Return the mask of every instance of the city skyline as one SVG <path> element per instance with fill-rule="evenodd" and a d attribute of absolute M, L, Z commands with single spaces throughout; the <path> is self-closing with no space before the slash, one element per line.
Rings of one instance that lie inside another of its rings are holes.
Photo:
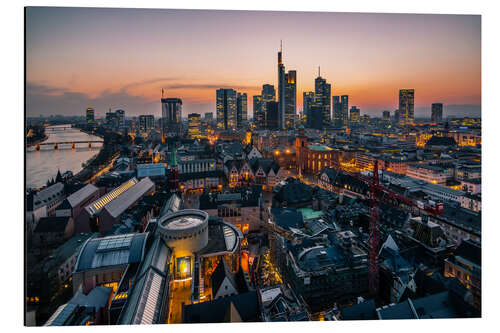
<path fill-rule="evenodd" d="M 444 115 L 479 116 L 481 108 L 481 87 L 480 16 L 464 15 L 368 14 L 300 12 L 217 11 L 186 10 L 29 7 L 27 11 L 26 32 L 26 88 L 27 116 L 58 114 L 76 115 L 93 106 L 97 117 L 103 117 L 108 108 L 123 108 L 128 115 L 152 114 L 158 117 L 161 113 L 161 88 L 165 89 L 167 97 L 183 99 L 183 118 L 192 113 L 215 112 L 217 88 L 231 88 L 248 95 L 248 114 L 253 116 L 253 96 L 260 94 L 263 84 L 273 84 L 277 90 L 276 55 L 283 39 L 283 61 L 287 68 L 297 70 L 297 113 L 302 109 L 303 92 L 313 91 L 318 66 L 322 66 L 320 75 L 332 84 L 331 95 L 349 95 L 349 104 L 360 109 L 361 113 L 380 117 L 383 110 L 393 111 L 397 108 L 399 89 L 415 89 L 415 117 L 430 117 L 432 103 L 443 103 Z M 314 31 L 332 32 L 315 36 Z M 230 29 L 236 21 L 238 29 Z"/>

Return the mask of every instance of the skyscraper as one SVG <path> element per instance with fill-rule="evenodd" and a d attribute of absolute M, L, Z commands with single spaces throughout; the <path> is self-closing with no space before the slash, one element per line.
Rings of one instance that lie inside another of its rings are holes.
<path fill-rule="evenodd" d="M 313 105 L 314 101 L 314 92 L 304 92 L 303 95 L 303 113 L 306 117 L 306 122 L 308 127 L 311 127 L 312 122 L 311 121 L 311 109 Z"/>
<path fill-rule="evenodd" d="M 118 127 L 122 127 L 125 126 L 125 111 L 121 109 L 119 109 L 115 111 L 117 116 L 118 122 Z"/>
<path fill-rule="evenodd" d="M 443 104 L 441 103 L 433 103 L 431 109 L 431 116 L 432 122 L 438 123 L 442 122 L 443 110 Z"/>
<path fill-rule="evenodd" d="M 400 89 L 399 92 L 399 125 L 401 126 L 412 125 L 414 122 L 414 89 Z"/>
<path fill-rule="evenodd" d="M 350 110 L 350 124 L 359 124 L 360 120 L 360 109 L 355 106 L 352 106 Z"/>
<path fill-rule="evenodd" d="M 295 127 L 296 105 L 296 70 L 290 70 L 285 75 L 285 113 L 284 117 L 285 123 L 284 129 L 290 129 Z"/>
<path fill-rule="evenodd" d="M 181 130 L 182 101 L 181 99 L 177 98 L 163 98 L 163 88 L 162 90 L 162 97 L 161 101 L 162 105 L 162 141 L 164 141 L 166 137 L 179 135 Z"/>
<path fill-rule="evenodd" d="M 282 47 L 280 44 L 280 50 L 278 53 L 278 93 L 279 127 L 280 129 L 293 128 L 295 123 L 296 105 L 296 71 L 292 70 L 285 74 L 285 67 L 282 60 Z"/>
<path fill-rule="evenodd" d="M 116 112 L 112 112 L 110 108 L 109 112 L 106 113 L 105 117 L 105 121 L 106 125 L 115 128 L 117 128 L 119 123 L 118 118 L 118 116 Z"/>
<path fill-rule="evenodd" d="M 332 100 L 333 118 L 333 122 L 334 126 L 339 127 L 343 126 L 342 125 L 342 105 L 340 101 L 340 96 L 332 96 Z"/>
<path fill-rule="evenodd" d="M 245 93 L 237 93 L 237 127 L 240 128 L 246 126 L 247 122 L 247 94 Z"/>
<path fill-rule="evenodd" d="M 390 121 L 390 111 L 386 110 L 384 110 L 382 114 L 382 120 L 387 123 L 391 122 Z"/>
<path fill-rule="evenodd" d="M 87 124 L 93 124 L 95 119 L 94 116 L 95 111 L 94 109 L 89 107 L 89 108 L 86 109 L 86 118 Z"/>
<path fill-rule="evenodd" d="M 146 133 L 153 129 L 154 129 L 154 115 L 140 115 L 139 118 L 139 128 L 141 132 Z"/>
<path fill-rule="evenodd" d="M 192 113 L 188 115 L 188 134 L 191 139 L 197 139 L 201 138 L 201 115 L 197 113 Z"/>
<path fill-rule="evenodd" d="M 253 115 L 254 123 L 258 128 L 265 127 L 265 116 L 262 110 L 263 109 L 262 96 L 263 95 L 254 95 L 253 98 Z"/>
<path fill-rule="evenodd" d="M 232 89 L 225 89 L 221 88 L 216 91 L 216 103 L 217 129 L 222 130 L 235 129 L 237 125 L 237 92 Z"/>
<path fill-rule="evenodd" d="M 340 120 L 342 125 L 340 126 L 347 126 L 348 124 L 348 116 L 349 104 L 348 99 L 349 99 L 348 95 L 342 95 L 341 98 L 341 118 Z"/>
<path fill-rule="evenodd" d="M 282 45 L 280 42 L 280 50 L 278 53 L 278 104 L 279 122 L 280 128 L 282 123 L 284 126 L 285 105 L 285 67 L 282 61 Z"/>
<path fill-rule="evenodd" d="M 209 124 L 211 124 L 213 121 L 213 112 L 206 112 L 204 116 L 204 120 Z"/>
<path fill-rule="evenodd" d="M 272 101 L 266 103 L 266 128 L 271 129 L 278 129 L 279 127 L 279 106 L 278 102 Z"/>
<path fill-rule="evenodd" d="M 331 122 L 331 85 L 326 82 L 326 79 L 324 79 L 320 76 L 320 72 L 318 69 L 318 76 L 315 80 L 315 104 L 322 109 L 323 126 L 328 126 Z"/>

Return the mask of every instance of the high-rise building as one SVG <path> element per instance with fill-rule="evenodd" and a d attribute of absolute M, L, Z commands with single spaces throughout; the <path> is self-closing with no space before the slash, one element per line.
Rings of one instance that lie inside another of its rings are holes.
<path fill-rule="evenodd" d="M 399 119 L 400 119 L 399 115 L 399 111 L 397 108 L 394 112 L 394 120 L 395 124 L 399 124 Z"/>
<path fill-rule="evenodd" d="M 206 112 L 204 116 L 204 121 L 208 123 L 209 124 L 211 124 L 213 121 L 213 112 Z"/>
<path fill-rule="evenodd" d="M 146 133 L 153 129 L 154 129 L 155 126 L 154 115 L 140 115 L 139 118 L 139 128 L 141 132 Z"/>
<path fill-rule="evenodd" d="M 347 126 L 348 124 L 348 117 L 349 103 L 348 99 L 349 99 L 348 95 L 342 95 L 341 98 L 341 118 L 340 120 L 342 125 L 340 126 Z"/>
<path fill-rule="evenodd" d="M 295 127 L 296 107 L 296 70 L 290 70 L 285 75 L 285 113 L 284 118 L 285 124 L 284 129 L 290 129 Z"/>
<path fill-rule="evenodd" d="M 315 104 L 322 109 L 323 121 L 323 126 L 328 126 L 331 122 L 331 85 L 326 82 L 326 79 L 324 79 L 320 76 L 320 72 L 318 70 L 318 76 L 315 80 Z"/>
<path fill-rule="evenodd" d="M 262 96 L 263 95 L 254 95 L 253 98 L 253 115 L 254 123 L 258 128 L 263 127 L 265 127 L 265 116 L 262 110 L 263 109 Z"/>
<path fill-rule="evenodd" d="M 414 89 L 400 89 L 399 92 L 399 125 L 402 126 L 412 125 L 414 122 Z"/>
<path fill-rule="evenodd" d="M 282 60 L 282 47 L 280 44 L 280 50 L 278 53 L 278 97 L 279 121 L 279 125 L 284 124 L 285 106 L 285 67 Z"/>
<path fill-rule="evenodd" d="M 247 123 L 247 94 L 245 93 L 237 93 L 237 127 L 240 128 L 245 127 Z"/>
<path fill-rule="evenodd" d="M 275 85 L 265 84 L 262 87 L 262 111 L 263 115 L 264 123 L 266 123 L 267 115 L 267 103 L 276 101 L 276 92 L 274 86 Z"/>
<path fill-rule="evenodd" d="M 333 122 L 334 126 L 339 127 L 343 126 L 342 125 L 342 105 L 340 100 L 340 96 L 332 96 Z"/>
<path fill-rule="evenodd" d="M 225 89 L 221 88 L 216 91 L 216 102 L 217 130 L 223 130 L 236 129 L 237 123 L 237 92 L 232 89 Z"/>
<path fill-rule="evenodd" d="M 382 113 L 382 120 L 387 123 L 391 122 L 390 121 L 390 111 L 386 110 L 385 109 Z"/>
<path fill-rule="evenodd" d="M 291 128 L 295 125 L 296 106 L 296 71 L 292 70 L 285 74 L 285 67 L 282 60 L 282 48 L 280 45 L 280 50 L 278 53 L 278 98 L 279 120 L 279 129 Z"/>
<path fill-rule="evenodd" d="M 370 116 L 366 114 L 365 114 L 361 116 L 360 119 L 361 123 L 366 124 L 368 124 L 370 121 Z"/>
<path fill-rule="evenodd" d="M 125 125 L 125 111 L 121 109 L 115 110 L 118 121 L 118 127 L 124 127 Z"/>
<path fill-rule="evenodd" d="M 188 115 L 188 134 L 191 139 L 197 139 L 201 138 L 201 115 L 197 113 L 192 113 Z"/>
<path fill-rule="evenodd" d="M 306 117 L 306 122 L 308 127 L 311 127 L 311 109 L 314 103 L 314 92 L 304 92 L 303 95 L 303 113 Z"/>
<path fill-rule="evenodd" d="M 271 129 L 278 129 L 279 127 L 279 103 L 274 101 L 272 101 L 266 103 L 266 128 Z"/>
<path fill-rule="evenodd" d="M 118 116 L 116 112 L 112 112 L 110 108 L 110 111 L 106 113 L 105 117 L 105 121 L 106 125 L 115 128 L 117 128 L 119 123 L 118 118 Z"/>
<path fill-rule="evenodd" d="M 443 110 L 443 104 L 441 103 L 433 103 L 431 109 L 431 116 L 432 122 L 438 123 L 442 122 Z"/>
<path fill-rule="evenodd" d="M 360 109 L 355 106 L 352 106 L 350 110 L 350 124 L 359 124 L 360 120 Z"/>
<path fill-rule="evenodd" d="M 95 120 L 95 116 L 94 115 L 95 111 L 94 109 L 89 107 L 89 108 L 86 109 L 86 118 L 87 124 L 93 124 Z"/>
<path fill-rule="evenodd" d="M 324 125 L 324 113 L 323 115 L 324 108 L 320 105 L 316 103 L 313 103 L 309 110 L 308 126 L 311 128 L 318 129 L 323 129 Z"/>
<path fill-rule="evenodd" d="M 162 140 L 164 141 L 166 137 L 171 136 L 176 136 L 180 134 L 182 125 L 181 119 L 182 113 L 182 100 L 178 98 L 163 98 L 163 96 L 161 100 L 162 106 L 162 127 L 161 125 L 162 133 Z M 162 91 L 162 97 L 163 95 L 163 89 Z"/>

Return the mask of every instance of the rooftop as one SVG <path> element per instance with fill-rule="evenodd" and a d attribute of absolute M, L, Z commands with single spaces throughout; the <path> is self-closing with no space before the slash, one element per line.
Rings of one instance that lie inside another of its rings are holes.
<path fill-rule="evenodd" d="M 97 187 L 91 184 L 88 184 L 84 186 L 84 187 L 67 197 L 67 199 L 71 207 L 75 207 L 81 203 L 84 200 L 98 191 Z"/>
<path fill-rule="evenodd" d="M 144 257 L 145 245 L 148 233 L 138 233 L 136 234 L 128 234 L 91 239 L 87 241 L 81 250 L 75 266 L 75 272 L 110 266 L 124 265 L 132 263 L 140 263 Z"/>
<path fill-rule="evenodd" d="M 329 151 L 333 150 L 333 149 L 325 145 L 317 144 L 311 144 L 313 145 L 309 145 L 308 148 L 309 150 L 320 151 Z"/>

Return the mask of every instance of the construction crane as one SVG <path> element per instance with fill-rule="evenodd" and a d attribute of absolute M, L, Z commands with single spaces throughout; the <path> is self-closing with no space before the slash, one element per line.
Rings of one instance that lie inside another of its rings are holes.
<path fill-rule="evenodd" d="M 380 205 L 382 202 L 398 208 L 401 202 L 407 205 L 418 209 L 419 213 L 424 212 L 429 215 L 441 215 L 444 211 L 444 206 L 442 202 L 424 202 L 413 199 L 395 192 L 380 184 L 378 169 L 378 161 L 375 159 L 373 174 L 371 178 L 363 175 L 349 172 L 343 172 L 349 175 L 364 182 L 369 185 L 370 191 L 369 197 L 370 207 L 369 238 L 369 290 L 371 295 L 374 296 L 377 294 L 379 283 L 379 276 L 378 255 L 380 243 L 379 216 Z"/>

